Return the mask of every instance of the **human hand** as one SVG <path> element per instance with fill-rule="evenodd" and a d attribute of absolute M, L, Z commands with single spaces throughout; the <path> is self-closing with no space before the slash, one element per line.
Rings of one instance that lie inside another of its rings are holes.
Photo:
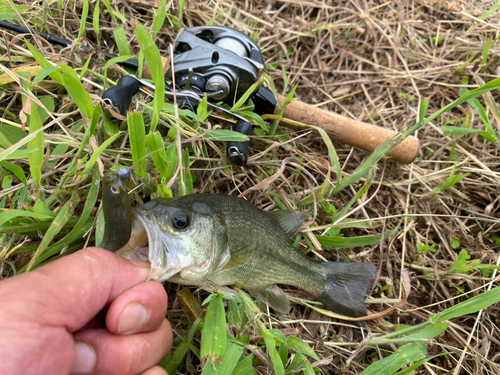
<path fill-rule="evenodd" d="M 0 375 L 21 374 L 108 374 L 166 374 L 165 370 L 155 365 L 170 351 L 172 344 L 172 329 L 165 317 L 167 306 L 167 296 L 162 285 L 155 281 L 144 282 L 149 275 L 149 263 L 137 261 L 137 265 L 106 250 L 95 248 L 88 248 L 64 257 L 33 271 L 0 282 Z"/>

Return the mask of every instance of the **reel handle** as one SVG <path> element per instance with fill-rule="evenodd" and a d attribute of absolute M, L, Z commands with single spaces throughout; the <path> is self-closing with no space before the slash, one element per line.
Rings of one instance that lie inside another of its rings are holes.
<path fill-rule="evenodd" d="M 239 142 L 231 141 L 227 143 L 227 154 L 232 164 L 240 166 L 246 165 L 248 160 L 248 149 L 249 141 Z M 248 136 L 252 136 L 252 128 L 251 124 L 247 121 L 239 120 L 235 125 L 233 131 L 239 132 Z"/>
<path fill-rule="evenodd" d="M 123 116 L 127 116 L 127 111 L 129 107 L 133 97 L 139 91 L 140 87 L 139 82 L 134 77 L 130 76 L 123 76 L 118 82 L 116 86 L 110 88 L 104 91 L 102 98 L 106 104 L 114 110 L 114 111 L 119 113 Z M 108 110 L 106 115 L 111 118 L 115 118 Z"/>
<path fill-rule="evenodd" d="M 395 134 L 396 132 L 392 130 L 354 120 L 313 106 L 299 101 L 294 101 L 287 105 L 282 117 L 308 124 L 318 126 L 327 132 L 331 139 L 343 143 L 371 152 L 375 150 L 381 143 Z M 412 163 L 415 159 L 418 153 L 420 145 L 418 138 L 411 136 L 405 139 L 398 145 L 390 151 L 387 155 L 399 163 L 406 164 Z M 302 129 L 288 123 L 280 122 L 280 125 L 295 129 Z M 284 104 L 286 97 L 279 94 L 279 101 Z M 277 104 L 274 110 L 275 115 L 278 111 L 279 107 Z"/>

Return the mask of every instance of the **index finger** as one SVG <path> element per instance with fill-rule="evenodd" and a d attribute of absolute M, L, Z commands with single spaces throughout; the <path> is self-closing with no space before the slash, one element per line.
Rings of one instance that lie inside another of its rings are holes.
<path fill-rule="evenodd" d="M 16 318 L 32 320 L 34 315 L 41 324 L 53 326 L 64 326 L 70 332 L 74 332 L 82 327 L 104 307 L 126 290 L 145 281 L 148 277 L 150 272 L 149 263 L 144 262 L 139 266 L 109 251 L 97 248 L 88 248 L 59 259 L 47 265 L 26 274 L 20 275 L 0 283 L 0 292 L 5 307 L 9 305 L 15 309 Z M 17 310 L 15 304 L 22 304 Z"/>

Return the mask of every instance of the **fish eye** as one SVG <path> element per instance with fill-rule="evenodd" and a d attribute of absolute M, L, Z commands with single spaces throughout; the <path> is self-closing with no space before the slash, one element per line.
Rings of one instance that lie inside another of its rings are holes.
<path fill-rule="evenodd" d="M 174 214 L 172 218 L 172 222 L 173 226 L 177 229 L 184 229 L 188 227 L 189 225 L 189 219 L 188 215 L 184 212 L 183 211 L 179 211 Z"/>

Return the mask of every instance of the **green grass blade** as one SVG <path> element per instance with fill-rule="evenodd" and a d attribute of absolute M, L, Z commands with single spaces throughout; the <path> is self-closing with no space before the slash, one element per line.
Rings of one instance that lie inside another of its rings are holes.
<path fill-rule="evenodd" d="M 128 41 L 123 27 L 121 27 L 114 30 L 114 35 L 115 41 L 117 45 L 119 53 L 122 56 L 128 55 L 132 55 L 131 51 L 130 50 Z"/>
<path fill-rule="evenodd" d="M 178 346 L 174 352 L 169 354 L 160 364 L 166 370 L 168 374 L 174 374 L 177 368 L 182 362 L 187 352 L 190 347 L 189 344 L 192 340 L 198 328 L 202 318 L 197 318 L 191 327 L 187 336 L 187 338 L 181 337 L 182 343 Z"/>
<path fill-rule="evenodd" d="M 39 73 L 37 74 L 33 80 L 33 84 L 37 84 L 40 82 L 52 73 L 60 69 L 59 67 L 50 65 L 41 69 Z"/>
<path fill-rule="evenodd" d="M 38 131 L 36 135 L 32 140 L 28 142 L 28 148 L 35 150 L 28 156 L 30 167 L 30 171 L 34 181 L 37 186 L 40 186 L 41 178 L 41 170 L 44 158 L 44 133 L 39 129 L 42 129 L 42 124 L 39 112 L 37 107 L 33 101 L 31 108 L 30 125 L 30 135 L 37 131 Z"/>
<path fill-rule="evenodd" d="M 341 237 L 321 236 L 317 236 L 318 241 L 328 250 L 333 248 L 338 249 L 351 248 L 371 245 L 379 242 L 382 237 L 382 233 L 378 235 L 372 235 L 353 237 Z M 399 226 L 391 230 L 384 232 L 384 238 L 388 238 L 394 235 L 398 231 Z"/>
<path fill-rule="evenodd" d="M 414 373 L 412 372 L 423 364 L 437 357 L 444 356 L 455 353 L 453 352 L 445 352 L 447 353 L 442 353 L 429 357 L 420 360 L 414 363 L 403 370 L 393 374 L 394 375 L 404 375 L 412 373 Z"/>
<path fill-rule="evenodd" d="M 3 149 L 8 148 L 12 146 L 12 144 L 10 141 L 4 134 L 0 128 L 0 147 L 5 148 Z"/>
<path fill-rule="evenodd" d="M 494 130 L 493 129 L 491 124 L 487 113 L 485 109 L 482 105 L 477 99 L 478 98 L 472 98 L 467 101 L 467 103 L 473 107 L 477 112 L 480 118 L 484 124 L 490 137 L 490 138 L 494 140 L 492 143 L 494 143 L 498 142 L 498 137 Z M 460 94 L 463 95 L 467 93 L 467 90 L 463 89 L 464 90 L 460 90 Z M 489 93 L 484 93 L 487 94 Z"/>
<path fill-rule="evenodd" d="M 298 338 L 294 336 L 289 336 L 286 342 L 289 348 L 307 355 L 313 358 L 318 361 L 320 360 L 316 353 L 311 349 L 308 345 Z"/>
<path fill-rule="evenodd" d="M 54 99 L 50 96 L 38 96 L 38 100 L 40 101 L 43 106 L 40 106 L 38 109 L 40 116 L 40 118 L 43 125 L 50 117 L 50 113 L 54 112 L 55 108 L 55 106 Z"/>
<path fill-rule="evenodd" d="M 81 18 L 79 31 L 76 43 L 77 43 L 77 50 L 79 49 L 80 41 L 85 29 L 85 24 L 88 16 L 89 8 L 89 2 L 88 0 L 84 0 L 83 5 L 82 14 Z"/>
<path fill-rule="evenodd" d="M 316 127 L 315 128 L 321 136 L 327 147 L 330 161 L 331 164 L 335 173 L 336 177 L 335 179 L 336 183 L 341 183 L 342 179 L 342 169 L 340 165 L 339 159 L 330 137 L 328 135 L 322 128 Z"/>
<path fill-rule="evenodd" d="M 270 358 L 273 365 L 274 369 L 276 375 L 285 375 L 285 370 L 279 354 L 276 348 L 276 341 L 274 336 L 273 336 L 264 325 L 260 326 L 262 335 L 264 339 L 267 352 Z"/>
<path fill-rule="evenodd" d="M 256 92 L 259 88 L 264 82 L 264 80 L 263 79 L 259 79 L 259 80 L 252 84 L 243 95 L 233 106 L 230 110 L 232 111 L 230 112 L 235 112 L 239 110 L 242 106 L 246 104 L 251 95 Z"/>
<path fill-rule="evenodd" d="M 27 158 L 30 154 L 34 152 L 35 150 L 30 148 L 30 149 L 17 150 L 17 148 L 19 148 L 23 146 L 19 142 L 6 149 L 0 153 L 0 161 L 3 160 L 9 160 L 22 159 Z M 38 136 L 38 133 L 34 133 L 32 137 L 28 138 L 27 141 L 34 139 L 37 134 Z"/>
<path fill-rule="evenodd" d="M 145 169 L 146 159 L 146 148 L 145 127 L 143 117 L 140 112 L 127 112 L 127 122 L 130 141 L 130 146 L 132 154 L 133 165 L 139 167 L 138 169 L 135 169 L 135 173 L 144 179 L 146 173 Z"/>
<path fill-rule="evenodd" d="M 451 126 L 446 125 L 441 127 L 442 132 L 443 130 L 443 135 L 448 136 L 462 136 L 460 135 L 475 133 L 480 135 L 492 143 L 496 143 L 497 142 L 496 138 L 491 136 L 491 134 L 486 131 L 477 129 L 465 128 L 466 127 Z"/>
<path fill-rule="evenodd" d="M 100 18 L 100 0 L 97 0 L 95 4 L 94 5 L 93 19 L 92 23 L 94 32 L 98 41 L 98 46 L 100 46 L 100 40 L 99 36 L 100 32 L 99 22 Z"/>
<path fill-rule="evenodd" d="M 97 160 L 104 150 L 117 139 L 120 134 L 121 133 L 119 133 L 109 138 L 93 153 L 91 158 L 90 159 L 86 164 L 84 171 L 85 173 L 89 173 L 90 171 L 94 166 Z"/>
<path fill-rule="evenodd" d="M 375 170 L 371 169 L 369 171 L 365 182 L 361 188 L 347 204 L 343 207 L 341 211 L 336 214 L 333 219 L 334 224 L 342 220 L 343 217 L 346 216 L 351 207 L 366 193 L 371 185 L 374 175 L 374 171 Z"/>
<path fill-rule="evenodd" d="M 107 62 L 103 68 L 104 75 L 103 86 L 106 87 L 107 83 L 107 76 L 108 68 L 114 64 L 118 64 L 128 60 L 129 59 L 133 59 L 136 57 L 134 56 L 129 54 L 127 55 L 123 55 L 115 57 L 107 61 Z"/>
<path fill-rule="evenodd" d="M 156 13 L 156 16 L 153 22 L 152 29 L 152 37 L 153 41 L 154 41 L 158 33 L 161 29 L 164 23 L 166 16 L 167 13 L 166 0 L 161 0 Z"/>
<path fill-rule="evenodd" d="M 250 140 L 246 135 L 235 131 L 223 129 L 215 129 L 208 132 L 204 134 L 204 138 L 208 140 L 215 141 L 231 141 L 242 142 Z"/>
<path fill-rule="evenodd" d="M 159 51 L 144 27 L 140 23 L 135 30 L 135 34 L 141 47 L 141 52 L 143 52 L 156 88 L 153 104 L 153 113 L 151 123 L 151 131 L 155 131 L 159 121 L 159 117 L 164 101 L 165 81 L 163 73 L 163 67 Z"/>
<path fill-rule="evenodd" d="M 82 112 L 83 114 L 89 118 L 91 118 L 93 113 L 94 108 L 91 97 L 87 91 L 78 80 L 71 75 L 64 73 L 62 77 L 63 84 L 66 89 L 71 97 L 74 101 L 77 106 Z"/>
<path fill-rule="evenodd" d="M 3 226 L 3 224 L 15 218 L 20 217 L 29 217 L 34 218 L 40 220 L 49 220 L 54 218 L 50 215 L 42 214 L 41 213 L 19 210 L 12 210 L 8 211 L 0 211 L 0 226 Z"/>
<path fill-rule="evenodd" d="M 37 260 L 36 264 L 34 264 L 33 269 L 43 265 L 51 262 L 63 256 L 70 254 L 75 251 L 82 249 L 86 242 L 86 240 L 81 237 L 72 236 L 69 240 L 70 240 L 70 246 L 63 246 L 59 245 L 59 243 L 47 249 Z M 85 231 L 87 232 L 93 227 L 93 222 L 87 222 L 85 227 Z M 18 272 L 22 273 L 27 271 L 27 264 Z M 60 253 L 64 250 L 64 254 Z"/>
<path fill-rule="evenodd" d="M 50 62 L 45 59 L 45 57 L 38 52 L 35 47 L 30 44 L 26 39 L 25 42 L 33 56 L 37 62 L 42 68 L 51 67 L 53 66 Z M 58 70 L 53 70 L 49 75 L 52 79 L 62 85 L 63 85 L 62 77 L 62 73 Z"/>
<path fill-rule="evenodd" d="M 87 233 L 93 225 L 94 219 L 89 220 L 91 214 L 95 207 L 99 191 L 101 178 L 98 167 L 95 165 L 94 170 L 93 177 L 84 207 L 76 223 L 72 224 L 73 228 L 69 233 L 55 244 L 47 248 L 45 252 L 39 256 L 37 260 L 34 262 L 33 266 L 36 266 L 47 259 L 61 252 L 66 247 L 84 237 L 85 233 Z M 66 220 L 65 226 L 68 227 L 68 225 L 73 219 Z"/>
<path fill-rule="evenodd" d="M 118 28 L 119 27 L 117 21 L 115 13 L 112 8 L 110 4 L 109 0 L 103 0 L 103 2 L 105 5 L 112 19 L 113 23 L 114 23 L 116 28 Z"/>
<path fill-rule="evenodd" d="M 150 156 L 159 172 L 162 179 L 167 176 L 168 167 L 167 156 L 165 150 L 163 138 L 159 132 L 153 132 L 146 135 L 146 143 Z"/>
<path fill-rule="evenodd" d="M 360 375 L 370 375 L 391 374 L 408 364 L 425 358 L 427 351 L 427 345 L 423 343 L 411 343 L 402 346 L 394 353 L 387 357 L 381 359 L 371 365 L 364 370 Z"/>
<path fill-rule="evenodd" d="M 432 121 L 442 114 L 471 99 L 490 91 L 495 90 L 500 88 L 500 78 L 497 78 L 482 86 L 476 89 L 472 90 L 465 94 L 460 97 L 456 100 L 442 108 L 431 115 L 424 120 L 424 124 L 428 123 Z M 420 127 L 418 123 L 408 130 L 412 132 L 417 129 L 416 128 Z"/>
<path fill-rule="evenodd" d="M 182 152 L 182 169 L 179 174 L 179 179 L 178 183 L 179 195 L 181 196 L 193 194 L 193 181 L 192 176 L 189 170 L 189 164 L 190 162 L 189 157 L 189 153 L 187 150 Z"/>
<path fill-rule="evenodd" d="M 178 20 L 177 26 L 177 30 L 178 30 L 183 27 L 183 13 L 184 7 L 186 0 L 179 0 L 179 8 L 177 20 Z"/>
<path fill-rule="evenodd" d="M 14 19 L 19 21 L 20 20 L 18 16 L 26 12 L 26 11 L 31 8 L 29 6 L 21 5 L 12 5 L 12 1 L 7 4 L 3 1 L 0 4 L 1 5 L 2 5 L 0 9 L 0 21 L 9 20 Z"/>
<path fill-rule="evenodd" d="M 103 116 L 103 125 L 106 135 L 111 136 L 116 135 L 119 131 L 118 122 L 116 121 L 114 121 L 105 116 Z"/>
<path fill-rule="evenodd" d="M 201 121 L 199 122 L 204 122 L 208 117 L 208 98 L 206 94 L 205 94 L 202 100 L 199 104 L 196 110 L 196 114 Z"/>
<path fill-rule="evenodd" d="M 315 372 L 310 362 L 306 360 L 302 367 L 304 375 L 315 375 Z"/>
<path fill-rule="evenodd" d="M 167 146 L 167 158 L 168 162 L 167 169 L 166 180 L 164 183 L 168 183 L 173 176 L 178 166 L 179 161 L 178 158 L 177 149 L 175 143 L 173 143 Z"/>
<path fill-rule="evenodd" d="M 233 375 L 233 370 L 237 364 L 245 348 L 244 346 L 240 345 L 230 342 L 226 351 L 223 360 L 220 365 L 217 361 L 213 366 L 210 364 L 205 365 L 203 370 L 202 375 Z"/>
<path fill-rule="evenodd" d="M 96 128 L 102 112 L 102 108 L 101 105 L 97 105 L 93 112 L 92 116 L 90 120 L 90 124 L 86 130 L 82 140 L 79 148 L 76 154 L 76 156 L 80 156 L 84 149 L 86 147 Z"/>
<path fill-rule="evenodd" d="M 456 165 L 454 165 L 447 180 L 440 186 L 437 187 L 433 189 L 435 193 L 439 194 L 441 192 L 453 186 L 461 180 L 470 175 L 468 174 L 467 174 L 455 176 L 455 173 Z"/>
<path fill-rule="evenodd" d="M 249 356 L 248 356 L 237 364 L 233 370 L 232 375 L 255 375 L 256 373 L 252 365 L 254 356 L 253 354 Z"/>
<path fill-rule="evenodd" d="M 375 338 L 364 342 L 365 345 L 384 345 L 392 343 L 407 343 L 423 341 L 432 338 L 440 336 L 448 327 L 449 323 L 439 323 L 435 324 L 427 325 L 421 327 L 419 331 L 403 337 L 395 339 L 379 338 Z"/>
<path fill-rule="evenodd" d="M 280 101 L 278 100 L 279 109 L 277 113 L 278 116 L 282 116 L 287 105 L 291 103 L 293 101 L 293 97 L 298 86 L 298 84 L 294 86 L 294 87 L 289 93 L 286 97 L 285 101 L 284 101 L 283 105 L 280 105 Z M 269 135 L 274 135 L 280 120 L 276 119 L 272 123 Z M 286 79 L 284 85 L 287 86 Z"/>
<path fill-rule="evenodd" d="M 0 164 L 3 167 L 11 171 L 15 176 L 19 178 L 24 185 L 27 186 L 27 181 L 26 177 L 22 168 L 15 164 L 6 161 L 2 161 Z"/>
<path fill-rule="evenodd" d="M 434 322 L 439 322 L 452 319 L 463 316 L 475 313 L 481 310 L 500 302 L 500 286 L 499 286 L 469 299 L 451 307 L 440 313 L 431 315 L 430 320 Z"/>
<path fill-rule="evenodd" d="M 69 219 L 74 211 L 75 208 L 79 202 L 75 191 L 69 199 L 63 206 L 56 216 L 53 221 L 43 238 L 35 253 L 31 259 L 28 265 L 27 269 L 28 271 L 33 267 L 36 262 L 37 258 L 42 254 L 49 244 L 65 225 L 65 224 Z"/>
<path fill-rule="evenodd" d="M 222 299 L 222 294 L 217 294 L 210 302 L 206 313 L 201 340 L 201 349 L 200 354 L 202 358 L 209 356 L 212 364 L 217 360 L 220 362 L 226 350 L 227 339 L 226 328 L 226 319 L 224 307 Z"/>
<path fill-rule="evenodd" d="M 0 225 L 0 233 L 32 233 L 35 235 L 40 231 L 45 232 L 50 225 L 50 221 L 45 221 L 27 224 L 25 223 L 19 223 L 15 220 L 13 220 L 15 223 L 8 226 Z M 79 218 L 72 218 L 67 222 L 66 227 L 73 227 L 78 223 Z M 20 212 L 25 213 L 26 211 L 19 210 Z M 0 220 L 2 216 L 2 212 L 0 212 Z M 49 215 L 50 218 L 53 219 L 53 215 Z M 26 215 L 19 215 L 24 216 Z"/>

